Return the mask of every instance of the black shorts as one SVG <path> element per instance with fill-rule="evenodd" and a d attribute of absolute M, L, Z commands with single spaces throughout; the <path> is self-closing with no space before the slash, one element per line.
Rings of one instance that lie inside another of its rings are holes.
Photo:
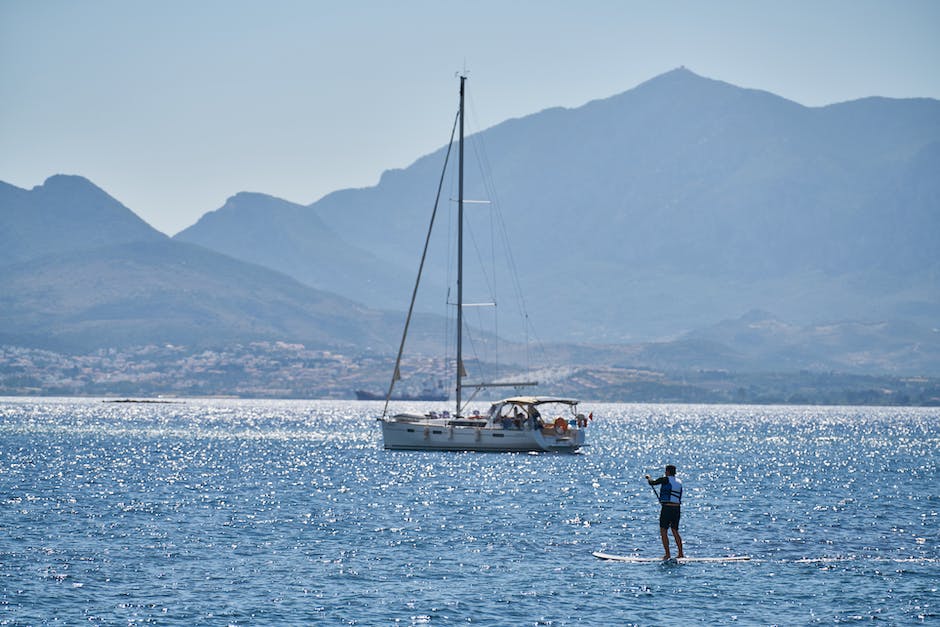
<path fill-rule="evenodd" d="M 678 529 L 680 518 L 680 507 L 676 506 L 662 506 L 659 522 L 660 529 L 668 529 L 666 528 Z"/>

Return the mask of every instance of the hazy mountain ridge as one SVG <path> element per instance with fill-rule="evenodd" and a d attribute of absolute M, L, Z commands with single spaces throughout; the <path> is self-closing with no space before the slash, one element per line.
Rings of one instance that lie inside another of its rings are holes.
<path fill-rule="evenodd" d="M 363 350 L 392 351 L 401 323 L 401 314 L 378 312 L 328 292 L 314 289 L 272 269 L 188 243 L 171 240 L 151 227 L 125 206 L 83 177 L 56 175 L 29 191 L 0 183 L 0 238 L 4 244 L 0 261 L 0 343 L 74 351 L 164 343 L 206 347 L 235 342 L 290 339 L 318 347 L 358 351 Z M 231 202 L 238 203 L 249 197 L 252 205 L 270 203 L 267 196 L 241 194 Z M 252 227 L 255 233 L 263 233 L 263 210 Z M 419 325 L 414 338 L 418 346 L 424 341 Z M 336 269 L 327 267 L 320 272 L 342 274 Z M 251 241 L 239 243 L 250 248 Z"/>
<path fill-rule="evenodd" d="M 555 108 L 499 124 L 470 138 L 467 155 L 484 154 L 516 252 L 523 290 L 542 296 L 530 313 L 550 359 L 593 367 L 768 371 L 812 369 L 865 373 L 940 374 L 940 248 L 935 244 L 940 218 L 940 101 L 874 98 L 810 109 L 766 92 L 747 90 L 677 69 L 621 94 L 572 109 Z M 376 187 L 336 191 L 307 207 L 253 192 L 238 194 L 171 241 L 82 177 L 56 176 L 30 191 L 0 183 L 0 343 L 76 350 L 157 343 L 202 345 L 283 340 L 353 352 L 394 353 L 404 315 L 407 304 L 443 159 L 443 148 L 404 169 L 386 171 Z M 437 319 L 423 317 L 413 330 L 411 348 L 430 352 L 439 328 Z M 487 197 L 478 175 L 468 173 L 467 197 Z M 773 314 L 741 315 L 757 308 Z"/>
<path fill-rule="evenodd" d="M 929 329 L 907 321 L 888 321 L 870 322 L 848 321 L 809 325 L 797 325 L 780 320 L 766 312 L 750 312 L 738 320 L 727 321 L 689 333 L 687 339 L 713 342 L 718 345 L 733 347 L 740 362 L 737 369 L 757 372 L 770 370 L 785 371 L 803 370 L 910 375 L 927 372 L 937 372 L 940 367 L 940 329 Z"/>
<path fill-rule="evenodd" d="M 24 338 L 32 338 L 26 345 L 84 350 L 102 347 L 156 344 L 216 345 L 227 342 L 290 339 L 321 347 L 346 348 L 373 345 L 379 350 L 392 350 L 388 336 L 400 325 L 400 316 L 371 311 L 345 299 L 309 288 L 278 272 L 230 258 L 193 245 L 166 240 L 159 242 L 138 242 L 48 256 L 0 269 L 0 343 L 22 344 Z"/>
<path fill-rule="evenodd" d="M 940 267 L 940 253 L 929 241 L 940 229 L 940 181 L 928 172 L 940 170 L 940 105 L 937 101 L 872 99 L 811 109 L 764 92 L 742 89 L 678 69 L 622 94 L 573 109 L 552 109 L 500 124 L 470 137 L 468 155 L 482 145 L 510 233 L 519 234 L 527 255 L 519 267 L 523 286 L 555 287 L 569 298 L 538 324 L 552 338 L 590 341 L 637 339 L 670 335 L 762 307 L 805 324 L 858 316 L 867 302 L 872 317 L 891 315 L 911 300 L 937 302 L 940 296 L 930 282 Z M 430 192 L 443 159 L 443 149 L 405 169 L 387 172 L 375 188 L 345 191 L 312 204 L 325 222 L 384 258 L 400 258 L 402 251 L 417 249 L 430 211 Z M 478 177 L 468 172 L 467 197 L 484 197 Z"/>
<path fill-rule="evenodd" d="M 402 272 L 394 271 L 363 247 L 355 245 L 327 226 L 319 217 L 315 209 L 263 194 L 242 192 L 228 199 L 224 206 L 203 216 L 197 223 L 174 236 L 175 240 L 201 245 L 229 256 L 265 266 L 289 274 L 307 285 L 339 294 L 346 294 L 379 307 L 392 308 L 391 302 L 402 307 L 408 283 Z M 349 285 L 356 285 L 356 290 L 350 290 Z"/>
<path fill-rule="evenodd" d="M 86 250 L 122 242 L 139 241 L 152 242 L 166 240 L 166 236 L 153 228 L 126 207 L 86 179 L 79 176 L 56 175 L 48 178 L 43 184 L 26 191 L 0 181 L 0 265 L 41 257 L 46 254 L 77 250 Z"/>

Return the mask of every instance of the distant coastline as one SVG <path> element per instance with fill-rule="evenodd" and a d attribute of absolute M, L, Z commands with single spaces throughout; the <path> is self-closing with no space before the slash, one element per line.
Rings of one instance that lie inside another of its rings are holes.
<path fill-rule="evenodd" d="M 347 355 L 279 344 L 256 344 L 220 350 L 144 347 L 79 355 L 0 346 L 0 396 L 110 397 L 106 403 L 178 403 L 184 398 L 356 399 L 355 390 L 383 389 L 393 365 L 391 357 Z M 849 373 L 801 371 L 768 373 L 699 369 L 686 371 L 633 366 L 600 366 L 540 373 L 539 380 L 549 382 L 554 393 L 599 402 L 783 405 L 940 406 L 940 377 L 924 376 L 874 375 Z M 415 376 L 433 377 L 443 365 L 429 360 L 412 366 Z"/>

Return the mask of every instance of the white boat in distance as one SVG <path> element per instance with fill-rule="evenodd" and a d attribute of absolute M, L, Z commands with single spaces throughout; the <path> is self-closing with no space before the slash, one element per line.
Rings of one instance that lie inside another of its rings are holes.
<path fill-rule="evenodd" d="M 544 397 L 511 397 L 492 404 L 486 416 L 453 417 L 448 414 L 398 414 L 388 419 L 382 418 L 384 446 L 388 449 L 411 450 L 441 450 L 523 452 L 539 451 L 572 452 L 585 445 L 585 428 L 589 420 L 577 411 L 578 400 Z"/>
<path fill-rule="evenodd" d="M 386 449 L 515 452 L 573 452 L 585 445 L 585 430 L 590 419 L 578 412 L 578 401 L 573 399 L 531 396 L 510 397 L 492 404 L 486 415 L 463 416 L 462 394 L 463 388 L 518 387 L 536 384 L 532 382 L 516 383 L 482 383 L 471 385 L 463 383 L 464 371 L 462 356 L 463 314 L 463 244 L 464 198 L 463 193 L 465 76 L 460 76 L 459 138 L 457 246 L 458 265 L 456 315 L 456 412 L 431 412 L 426 414 L 404 413 L 388 416 L 388 405 L 395 383 L 399 378 L 399 368 L 431 234 L 429 230 L 397 358 L 382 417 L 377 419 L 382 424 L 383 444 Z M 437 207 L 436 203 L 431 223 L 432 229 Z"/>

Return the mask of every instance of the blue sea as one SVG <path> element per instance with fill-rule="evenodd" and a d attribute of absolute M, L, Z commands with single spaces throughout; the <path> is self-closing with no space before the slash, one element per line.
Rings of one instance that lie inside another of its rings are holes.
<path fill-rule="evenodd" d="M 590 447 L 575 455 L 383 451 L 376 402 L 191 400 L 165 404 L 106 403 L 95 399 L 7 399 L 0 399 L 0 624 L 319 625 L 644 625 L 689 624 L 803 625 L 839 623 L 940 624 L 940 409 L 582 404 L 595 418 L 589 428 Z M 642 475 L 660 476 L 665 463 L 674 463 L 685 486 L 681 531 L 688 556 L 750 555 L 751 562 L 626 564 L 595 560 L 591 551 L 659 557 L 658 503 Z"/>

